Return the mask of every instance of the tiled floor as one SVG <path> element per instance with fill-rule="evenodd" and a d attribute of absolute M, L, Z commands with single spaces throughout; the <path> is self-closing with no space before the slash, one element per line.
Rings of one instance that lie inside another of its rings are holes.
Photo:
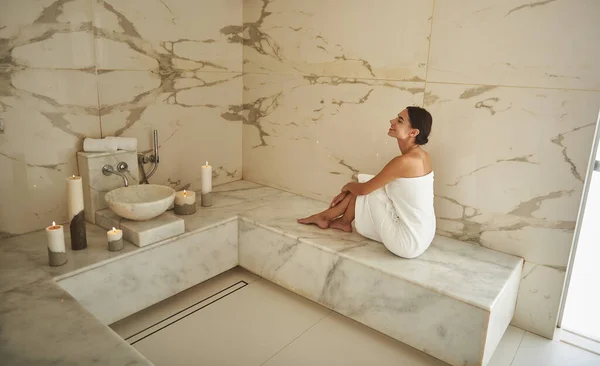
<path fill-rule="evenodd" d="M 382 365 L 425 366 L 446 364 L 395 340 L 260 278 L 238 267 L 143 311 L 112 325 L 113 329 L 156 365 L 263 365 L 267 366 L 322 365 Z M 600 357 L 556 340 L 550 341 L 511 326 L 507 331 L 489 364 L 491 366 L 542 366 L 600 365 Z"/>

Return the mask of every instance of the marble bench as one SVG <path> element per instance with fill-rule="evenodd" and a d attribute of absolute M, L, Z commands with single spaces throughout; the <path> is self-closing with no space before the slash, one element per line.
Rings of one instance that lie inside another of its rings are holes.
<path fill-rule="evenodd" d="M 486 365 L 513 317 L 523 262 L 520 258 L 448 238 L 436 236 L 430 248 L 421 256 L 415 259 L 402 259 L 391 254 L 380 244 L 357 235 L 295 224 L 294 218 L 319 210 L 325 205 L 297 196 L 284 199 L 240 215 L 239 230 L 239 265 L 262 277 L 452 365 Z"/>
<path fill-rule="evenodd" d="M 2 241 L 0 248 L 0 262 L 12 271 L 0 271 L 0 323 L 7 327 L 6 349 L 0 348 L 0 359 L 10 359 L 9 364 L 29 364 L 31 360 L 69 360 L 84 364 L 118 358 L 145 365 L 146 360 L 123 340 L 116 342 L 117 337 L 106 326 L 238 265 L 288 289 L 453 365 L 484 365 L 491 356 L 513 315 L 523 259 L 447 238 L 437 237 L 431 247 L 419 258 L 407 260 L 391 255 L 382 245 L 357 235 L 296 224 L 295 219 L 323 208 L 327 204 L 249 182 L 240 181 L 216 187 L 211 208 L 199 208 L 195 215 L 184 216 L 186 233 L 139 249 L 128 243 L 122 252 L 106 251 L 105 231 L 94 225 L 88 225 L 88 250 L 68 253 L 70 261 L 63 267 L 48 267 L 43 230 Z M 120 351 L 111 356 L 103 352 L 90 352 L 89 345 L 103 342 Z M 25 300 L 23 294 L 37 293 L 41 283 L 51 291 L 39 296 L 54 307 L 39 307 L 38 295 Z M 29 348 L 32 341 L 45 344 L 26 355 L 15 351 Z M 74 311 L 62 312 L 62 299 L 72 305 Z M 21 302 L 20 310 L 13 308 L 10 301 L 13 297 Z M 40 321 L 45 323 L 46 334 L 35 327 Z M 71 339 L 68 347 L 62 340 Z M 77 325 L 80 333 L 72 333 Z M 73 349 L 89 350 L 83 353 Z"/>

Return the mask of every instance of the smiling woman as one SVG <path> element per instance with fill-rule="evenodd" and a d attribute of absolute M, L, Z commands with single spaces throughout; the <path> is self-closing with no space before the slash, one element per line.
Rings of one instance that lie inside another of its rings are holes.
<path fill-rule="evenodd" d="M 428 142 L 428 137 L 431 131 L 432 121 L 431 114 L 423 108 L 411 106 L 406 108 L 390 121 L 389 136 L 397 140 L 401 155 L 394 158 L 376 175 L 359 174 L 359 183 L 352 182 L 345 185 L 338 196 L 333 199 L 329 209 L 297 221 L 302 224 L 314 224 L 323 229 L 332 228 L 348 232 L 352 232 L 352 222 L 356 219 L 355 226 L 358 233 L 370 239 L 382 242 L 392 253 L 405 258 L 413 258 L 422 254 L 429 246 L 435 234 L 436 224 L 433 203 L 433 174 L 430 156 L 420 147 Z"/>

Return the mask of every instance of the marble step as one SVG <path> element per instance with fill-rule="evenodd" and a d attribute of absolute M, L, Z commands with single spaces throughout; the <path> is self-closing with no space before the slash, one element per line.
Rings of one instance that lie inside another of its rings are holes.
<path fill-rule="evenodd" d="M 240 266 L 260 276 L 452 365 L 486 365 L 513 317 L 523 262 L 520 258 L 449 238 L 437 236 L 429 249 L 417 259 L 402 259 L 388 252 L 381 244 L 357 235 L 296 224 L 293 219 L 315 211 L 314 201 L 299 197 L 292 197 L 240 215 L 239 254 Z"/>
<path fill-rule="evenodd" d="M 157 242 L 183 234 L 185 231 L 185 223 L 183 219 L 175 215 L 170 212 L 166 212 L 151 220 L 147 221 L 134 221 L 122 218 L 109 209 L 105 209 L 96 212 L 96 224 L 108 230 L 115 228 L 123 230 L 123 236 L 125 240 L 129 241 L 139 247 L 144 247 Z"/>

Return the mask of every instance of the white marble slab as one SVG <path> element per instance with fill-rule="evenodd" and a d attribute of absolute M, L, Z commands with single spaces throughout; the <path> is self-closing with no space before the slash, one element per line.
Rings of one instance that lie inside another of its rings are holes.
<path fill-rule="evenodd" d="M 324 208 L 323 203 L 299 196 L 288 197 L 239 215 L 244 219 L 274 231 L 333 252 L 340 252 L 362 263 L 394 276 L 401 276 L 410 281 L 435 290 L 484 309 L 490 309 L 515 269 L 521 265 L 522 259 L 510 255 L 438 235 L 429 249 L 420 257 L 410 260 L 399 258 L 388 252 L 383 245 L 364 238 L 356 233 L 343 233 L 332 230 L 321 230 L 314 226 L 299 225 L 295 219 Z"/>
<path fill-rule="evenodd" d="M 169 212 L 166 212 L 151 220 L 145 221 L 133 221 L 121 218 L 109 209 L 106 209 L 96 212 L 96 221 L 98 225 L 109 231 L 112 227 L 123 229 L 123 235 L 125 239 L 140 247 L 144 247 L 181 234 L 185 233 L 185 222 L 181 217 L 176 216 Z"/>
<path fill-rule="evenodd" d="M 522 269 L 522 265 L 517 266 L 519 267 L 514 268 L 513 272 L 508 279 L 503 289 L 500 293 L 493 305 L 494 315 L 490 317 L 488 325 L 484 355 L 484 365 L 490 361 L 508 328 L 509 325 L 514 316 L 516 309 L 517 296 L 519 291 Z"/>
<path fill-rule="evenodd" d="M 342 2 L 313 0 L 295 1 L 276 1 L 244 0 L 244 72 L 284 74 L 327 75 L 376 79 L 425 81 L 426 68 L 434 0 L 413 1 L 401 0 L 372 2 L 358 1 L 346 1 Z"/>
<path fill-rule="evenodd" d="M 100 267 L 71 276 L 62 278 L 57 282 L 105 325 L 121 319 L 234 267 L 238 264 L 238 225 L 236 220 L 207 230 L 178 237 L 163 244 L 158 244 L 134 255 L 124 257 Z"/>
<path fill-rule="evenodd" d="M 98 363 L 109 365 L 151 365 L 151 363 L 110 329 L 102 324 L 80 305 L 77 300 L 61 289 L 51 280 L 43 280 L 8 291 L 2 292 L 0 304 L 0 324 L 2 324 L 2 344 L 0 348 L 0 360 L 3 365 L 19 366 L 40 365 L 80 365 Z"/>
<path fill-rule="evenodd" d="M 561 297 L 563 292 L 565 277 L 565 270 L 562 268 L 553 268 L 529 262 L 525 262 L 519 289 L 517 306 L 512 324 L 518 327 L 549 339 L 553 339 L 556 328 Z"/>
<path fill-rule="evenodd" d="M 517 283 L 512 282 L 512 308 L 500 310 L 508 311 L 508 315 L 496 313 L 454 298 L 437 290 L 426 287 L 400 275 L 387 273 L 376 266 L 366 265 L 360 261 L 361 257 L 355 253 L 360 247 L 336 253 L 319 245 L 312 244 L 310 239 L 300 239 L 260 227 L 242 218 L 240 224 L 239 260 L 241 266 L 265 278 L 420 350 L 453 365 L 478 365 L 482 363 L 490 318 L 501 317 L 499 324 L 505 328 L 495 330 L 494 338 L 499 333 L 503 334 L 514 309 Z M 493 352 L 498 340 L 492 339 L 488 344 L 489 353 Z M 395 257 L 397 267 L 402 267 L 402 259 Z M 422 273 L 427 273 L 427 266 L 421 266 Z M 410 274 L 410 270 L 402 273 Z"/>
<path fill-rule="evenodd" d="M 81 140 L 85 137 L 101 137 L 97 107 L 97 90 L 94 72 L 75 70 L 56 70 L 25 68 L 18 67 L 10 72 L 0 72 L 0 83 L 2 87 L 0 98 L 0 116 L 4 121 L 4 131 L 0 133 L 0 189 L 0 237 L 22 234 L 44 228 L 54 221 L 61 222 L 68 220 L 67 212 L 66 177 L 78 174 L 76 152 L 81 149 Z M 26 1 L 13 6 L 18 9 L 32 2 Z"/>
<path fill-rule="evenodd" d="M 596 19 L 600 11 L 600 3 L 595 0 L 564 1 L 478 0 L 439 0 L 435 2 L 427 80 L 451 83 L 471 83 L 493 85 L 513 85 L 517 86 L 582 89 L 600 89 L 600 67 L 596 61 L 600 55 L 600 44 L 594 36 L 600 33 L 600 25 Z M 557 50 L 568 50 L 568 52 L 557 52 Z"/>

